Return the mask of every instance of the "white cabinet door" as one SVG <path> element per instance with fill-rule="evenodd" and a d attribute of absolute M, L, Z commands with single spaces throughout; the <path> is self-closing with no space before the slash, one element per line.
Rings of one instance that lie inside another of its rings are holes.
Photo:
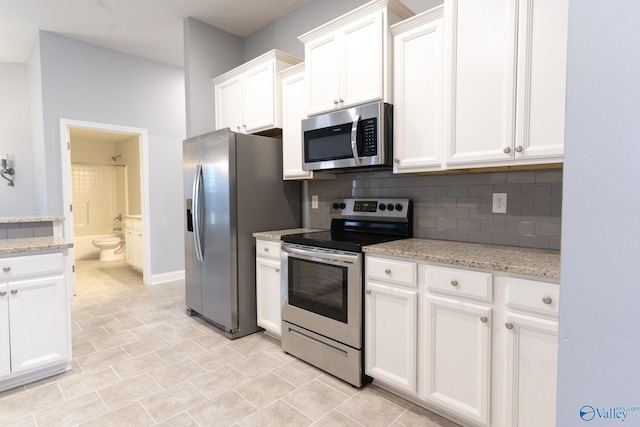
<path fill-rule="evenodd" d="M 248 71 L 242 75 L 243 83 L 242 87 L 243 105 L 243 118 L 242 120 L 243 132 L 250 133 L 269 128 L 273 126 L 277 121 L 275 115 L 277 108 L 275 104 L 276 100 L 274 94 L 276 88 L 276 84 L 274 76 L 274 69 L 275 65 L 274 61 L 270 61 Z"/>
<path fill-rule="evenodd" d="M 444 137 L 448 147 L 447 167 L 471 167 L 489 161 L 508 161 L 513 159 L 513 151 L 516 71 L 515 63 L 516 23 L 517 3 L 512 0 L 452 0 L 445 3 L 445 126 Z"/>
<path fill-rule="evenodd" d="M 337 33 L 332 33 L 305 45 L 305 71 L 308 90 L 309 114 L 313 114 L 331 110 L 340 106 L 338 102 L 340 97 L 341 85 L 341 68 L 342 70 L 340 42 Z"/>
<path fill-rule="evenodd" d="M 257 257 L 256 260 L 256 287 L 257 309 L 257 324 L 269 332 L 279 337 L 281 336 L 281 290 L 280 281 L 281 277 L 280 268 L 280 262 L 276 260 Z"/>
<path fill-rule="evenodd" d="M 133 259 L 132 266 L 136 268 L 141 271 L 143 270 L 144 261 L 143 260 L 144 256 L 143 251 L 143 235 L 141 230 L 134 228 L 133 233 Z M 141 224 L 138 225 L 141 227 Z"/>
<path fill-rule="evenodd" d="M 242 124 L 242 81 L 241 76 L 237 76 L 215 86 L 215 116 L 216 129 L 229 128 L 235 132 L 239 132 L 243 131 Z"/>
<path fill-rule="evenodd" d="M 9 311 L 11 360 L 12 374 L 29 371 L 52 364 L 66 361 L 70 356 L 70 338 L 69 311 L 66 293 L 64 275 L 51 277 L 13 282 L 9 284 Z"/>
<path fill-rule="evenodd" d="M 421 357 L 422 366 L 421 370 L 421 397 L 429 403 L 453 413 L 477 425 L 489 425 L 490 390 L 491 320 L 492 308 L 458 300 L 425 295 L 423 307 L 426 311 L 421 329 L 426 341 L 424 346 L 425 352 Z"/>
<path fill-rule="evenodd" d="M 133 236 L 133 224 L 132 220 L 125 220 L 125 254 L 126 260 L 128 264 L 133 264 L 134 255 L 134 251 L 133 249 L 134 245 Z"/>
<path fill-rule="evenodd" d="M 518 74 L 515 159 L 524 159 L 557 157 L 561 160 L 564 147 L 565 101 L 566 83 L 568 14 L 568 0 L 522 0 L 519 7 Z"/>
<path fill-rule="evenodd" d="M 416 369 L 417 341 L 417 291 L 398 287 L 367 282 L 366 286 L 365 307 L 365 370 L 368 375 L 400 390 L 415 394 L 417 377 Z"/>
<path fill-rule="evenodd" d="M 555 426 L 555 422 L 558 340 L 558 321 L 550 320 L 507 312 L 506 318 L 507 334 L 505 403 L 507 411 L 506 418 L 506 425 L 513 427 L 535 427 L 542 426 L 551 427 Z"/>
<path fill-rule="evenodd" d="M 8 286 L 5 284 L 0 284 L 0 379 L 1 379 L 9 375 L 11 367 L 10 360 L 9 311 L 9 297 Z"/>
<path fill-rule="evenodd" d="M 443 50 L 442 31 L 442 9 L 437 13 L 429 16 L 425 19 L 420 18 L 419 24 L 394 35 L 394 173 L 429 171 L 441 169 L 444 149 L 442 141 L 442 54 Z M 406 24 L 398 24 L 394 29 Z"/>
<path fill-rule="evenodd" d="M 382 98 L 383 92 L 383 26 L 382 11 L 378 11 L 354 23 L 344 27 L 340 32 L 342 65 L 341 72 L 341 91 L 339 101 L 341 107 L 345 107 Z"/>
<path fill-rule="evenodd" d="M 298 73 L 282 79 L 282 96 L 283 130 L 282 136 L 283 142 L 283 179 L 305 179 L 313 177 L 313 171 L 302 171 L 302 132 L 301 121 L 306 118 L 306 111 L 308 110 L 306 84 L 304 77 L 304 70 Z"/>

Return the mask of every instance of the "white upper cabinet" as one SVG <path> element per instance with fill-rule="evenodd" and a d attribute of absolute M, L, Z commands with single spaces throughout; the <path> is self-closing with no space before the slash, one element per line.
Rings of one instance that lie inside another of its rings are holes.
<path fill-rule="evenodd" d="M 215 116 L 216 129 L 229 128 L 234 132 L 253 133 L 261 132 L 276 128 L 282 128 L 281 82 L 279 72 L 286 68 L 301 62 L 301 60 L 276 50 L 272 50 L 214 79 L 215 91 Z"/>
<path fill-rule="evenodd" d="M 393 26 L 391 30 L 393 35 L 394 57 L 394 173 L 438 170 L 442 168 L 444 147 L 442 143 L 442 95 L 443 7 L 438 7 L 426 13 L 415 16 Z"/>
<path fill-rule="evenodd" d="M 548 159 L 561 161 L 564 147 L 566 75 L 567 58 L 568 0 L 521 0 L 519 8 L 519 28 L 517 74 L 518 75 L 516 121 L 515 158 L 524 160 L 535 159 Z"/>
<path fill-rule="evenodd" d="M 391 103 L 392 81 L 392 50 L 389 26 L 413 15 L 411 11 L 397 0 L 374 0 L 299 37 L 305 45 L 305 77 L 308 94 L 308 114 L 315 114 L 379 99 Z"/>
<path fill-rule="evenodd" d="M 488 161 L 505 161 L 513 158 L 512 148 L 514 133 L 516 69 L 515 64 L 515 53 L 517 30 L 517 2 L 510 0 L 446 0 L 445 5 L 445 85 L 444 113 L 445 139 L 448 150 L 446 163 L 448 167 L 461 164 L 468 167 Z"/>

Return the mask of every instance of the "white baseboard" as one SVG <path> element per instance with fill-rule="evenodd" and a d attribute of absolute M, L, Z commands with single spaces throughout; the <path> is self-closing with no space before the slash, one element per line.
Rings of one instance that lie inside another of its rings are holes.
<path fill-rule="evenodd" d="M 173 281 L 180 280 L 184 280 L 185 276 L 185 270 L 176 271 L 151 275 L 150 276 L 148 282 L 149 285 L 153 285 Z"/>

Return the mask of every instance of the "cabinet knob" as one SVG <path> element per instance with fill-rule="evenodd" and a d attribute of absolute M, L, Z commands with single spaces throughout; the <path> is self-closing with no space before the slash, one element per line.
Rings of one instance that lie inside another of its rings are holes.
<path fill-rule="evenodd" d="M 238 131 L 240 131 L 240 127 L 238 124 L 236 127 Z"/>
<path fill-rule="evenodd" d="M 513 323 L 510 322 L 506 322 L 505 325 L 506 328 L 510 330 L 511 328 L 512 330 L 514 326 Z"/>
<path fill-rule="evenodd" d="M 341 104 L 345 101 L 341 98 L 339 100 L 340 105 Z"/>
<path fill-rule="evenodd" d="M 391 270 L 388 268 L 384 270 L 385 274 L 389 275 L 391 274 Z"/>
<path fill-rule="evenodd" d="M 516 145 L 515 151 L 517 152 L 521 152 L 523 151 L 523 147 L 519 145 L 517 147 Z"/>
<path fill-rule="evenodd" d="M 268 253 L 269 252 L 269 248 L 266 248 L 265 246 L 264 251 L 264 252 Z"/>
<path fill-rule="evenodd" d="M 0 297 L 4 296 L 8 293 L 6 291 L 0 291 Z"/>
<path fill-rule="evenodd" d="M 13 295 L 17 294 L 18 290 L 17 289 L 13 289 L 9 292 Z"/>
<path fill-rule="evenodd" d="M 453 285 L 454 287 L 458 286 L 458 281 L 456 279 L 452 279 L 450 283 L 452 287 Z"/>
<path fill-rule="evenodd" d="M 3 266 L 3 271 L 6 273 L 10 271 L 11 269 L 11 267 L 5 266 L 4 268 Z"/>
<path fill-rule="evenodd" d="M 333 104 L 337 106 L 338 104 L 338 100 L 334 100 L 333 102 L 335 103 Z"/>
<path fill-rule="evenodd" d="M 367 289 L 366 292 L 366 294 L 370 295 L 372 291 L 369 289 Z"/>
<path fill-rule="evenodd" d="M 400 163 L 400 159 L 399 158 L 395 158 L 394 161 L 397 165 L 398 164 Z"/>
<path fill-rule="evenodd" d="M 505 147 L 503 150 L 504 153 L 507 154 L 511 152 L 511 148 L 509 147 Z"/>
<path fill-rule="evenodd" d="M 487 323 L 488 319 L 486 315 L 485 317 L 484 315 L 480 317 L 480 321 L 483 323 Z"/>
<path fill-rule="evenodd" d="M 278 267 L 276 267 L 275 270 L 276 272 L 280 272 L 280 268 Z"/>
<path fill-rule="evenodd" d="M 552 303 L 552 298 L 548 296 L 544 296 L 542 299 L 542 302 L 547 305 Z"/>

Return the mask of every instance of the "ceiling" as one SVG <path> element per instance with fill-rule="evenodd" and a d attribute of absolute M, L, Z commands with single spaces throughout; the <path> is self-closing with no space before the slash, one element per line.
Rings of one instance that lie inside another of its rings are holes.
<path fill-rule="evenodd" d="M 38 30 L 44 30 L 148 59 L 181 67 L 183 66 L 183 19 L 191 17 L 243 38 L 262 28 L 308 0 L 0 0 L 0 63 L 26 63 L 37 37 Z"/>

